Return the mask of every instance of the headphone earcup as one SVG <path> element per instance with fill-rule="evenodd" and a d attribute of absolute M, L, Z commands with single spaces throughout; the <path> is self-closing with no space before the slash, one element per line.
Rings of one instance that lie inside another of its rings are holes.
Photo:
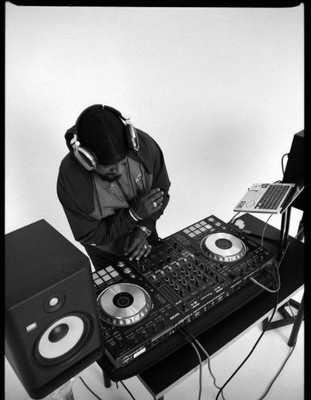
<path fill-rule="evenodd" d="M 126 132 L 128 144 L 131 150 L 135 151 L 136 153 L 139 149 L 139 140 L 137 132 L 135 128 L 131 123 L 127 122 L 126 123 Z"/>
<path fill-rule="evenodd" d="M 126 129 L 127 141 L 130 149 L 134 151 L 135 152 L 137 152 L 139 148 L 139 141 L 136 129 L 130 121 L 130 117 L 128 117 L 124 116 L 121 112 L 112 107 L 106 105 L 102 107 L 117 115 L 120 119 L 125 125 Z"/>
<path fill-rule="evenodd" d="M 79 146 L 75 146 L 73 150 L 73 153 L 75 157 L 84 168 L 89 171 L 95 170 L 98 164 L 98 160 L 95 154 L 90 150 L 86 148 Z"/>

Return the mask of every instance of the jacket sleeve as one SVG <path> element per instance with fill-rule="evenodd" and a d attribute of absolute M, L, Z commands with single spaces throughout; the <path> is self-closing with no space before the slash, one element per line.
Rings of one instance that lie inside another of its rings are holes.
<path fill-rule="evenodd" d="M 155 231 L 156 222 L 162 215 L 169 202 L 169 189 L 171 184 L 168 175 L 164 158 L 163 153 L 161 149 L 154 139 L 152 138 L 146 133 L 140 130 L 138 130 L 140 140 L 141 148 L 139 152 L 139 156 L 145 167 L 148 171 L 152 172 L 153 176 L 152 188 L 160 188 L 164 192 L 163 199 L 162 207 L 158 212 L 147 218 L 140 223 L 145 226 L 152 231 Z"/>
<path fill-rule="evenodd" d="M 83 245 L 87 244 L 92 245 L 94 244 L 99 245 L 111 242 L 128 233 L 136 227 L 137 223 L 130 215 L 128 209 L 121 209 L 111 216 L 98 220 L 90 216 L 94 208 L 94 204 L 92 182 L 90 174 L 82 169 L 75 161 L 70 159 L 70 154 L 63 161 L 60 167 L 57 182 L 57 195 L 62 205 L 68 221 L 75 239 Z"/>

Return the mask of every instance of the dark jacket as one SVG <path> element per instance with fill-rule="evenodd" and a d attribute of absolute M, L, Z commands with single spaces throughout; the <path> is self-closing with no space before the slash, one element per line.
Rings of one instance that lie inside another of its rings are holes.
<path fill-rule="evenodd" d="M 87 248 L 91 245 L 109 253 L 117 254 L 112 244 L 119 241 L 137 226 L 137 222 L 131 217 L 128 210 L 130 204 L 125 204 L 122 208 L 114 209 L 111 203 L 110 211 L 101 215 L 96 214 L 96 196 L 94 196 L 94 172 L 87 171 L 75 158 L 71 152 L 62 161 L 59 170 L 57 185 L 57 195 L 62 205 L 74 236 L 74 238 Z M 160 218 L 169 201 L 169 196 L 168 192 L 170 184 L 163 155 L 161 150 L 157 143 L 146 133 L 136 128 L 139 139 L 140 146 L 137 154 L 131 151 L 128 156 L 132 164 L 141 165 L 148 180 L 149 184 L 146 190 L 153 188 L 160 188 L 164 193 L 163 205 L 160 211 L 140 222 L 143 225 L 156 234 L 156 221 Z"/>

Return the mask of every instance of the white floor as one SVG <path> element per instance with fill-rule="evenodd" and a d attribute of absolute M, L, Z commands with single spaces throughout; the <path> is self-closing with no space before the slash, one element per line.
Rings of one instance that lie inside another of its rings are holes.
<path fill-rule="evenodd" d="M 288 339 L 291 332 L 292 326 L 290 325 L 266 332 L 253 354 L 226 387 L 224 391 L 225 400 L 259 400 L 271 381 L 278 371 L 291 349 L 287 344 Z M 304 323 L 302 323 L 295 348 L 286 365 L 266 397 L 267 400 L 299 400 L 304 399 Z M 101 370 L 95 362 L 75 377 L 73 386 L 74 400 L 93 400 L 97 398 L 83 385 L 80 377 L 101 400 L 130 400 L 131 396 L 122 385 L 113 383 L 109 390 L 104 387 Z M 218 386 L 223 384 L 244 359 L 261 333 L 261 326 L 253 328 L 237 340 L 225 350 L 212 359 L 212 371 L 216 377 Z M 165 400 L 198 400 L 199 388 L 199 369 L 169 391 L 165 396 Z M 5 358 L 5 400 L 29 400 L 29 397 Z M 135 377 L 123 382 L 136 400 L 151 400 L 152 397 L 139 380 Z M 218 393 L 213 384 L 207 365 L 203 365 L 202 375 L 202 400 L 215 399 Z M 302 290 L 293 297 L 299 301 L 302 297 Z M 280 318 L 279 314 L 275 316 L 274 320 Z"/>

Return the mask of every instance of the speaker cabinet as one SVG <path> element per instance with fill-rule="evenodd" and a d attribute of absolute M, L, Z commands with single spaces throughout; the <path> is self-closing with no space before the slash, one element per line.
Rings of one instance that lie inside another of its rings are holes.
<path fill-rule="evenodd" d="M 299 184 L 304 181 L 304 129 L 294 135 L 290 151 L 288 155 L 288 159 L 285 170 L 283 178 L 283 182 L 288 183 L 292 183 Z M 304 190 L 295 200 L 292 205 L 294 207 L 304 211 L 305 191 Z"/>
<path fill-rule="evenodd" d="M 103 355 L 103 342 L 90 264 L 88 258 L 44 220 L 41 220 L 5 235 L 5 355 L 30 397 L 36 399 L 44 397 L 98 359 Z"/>

